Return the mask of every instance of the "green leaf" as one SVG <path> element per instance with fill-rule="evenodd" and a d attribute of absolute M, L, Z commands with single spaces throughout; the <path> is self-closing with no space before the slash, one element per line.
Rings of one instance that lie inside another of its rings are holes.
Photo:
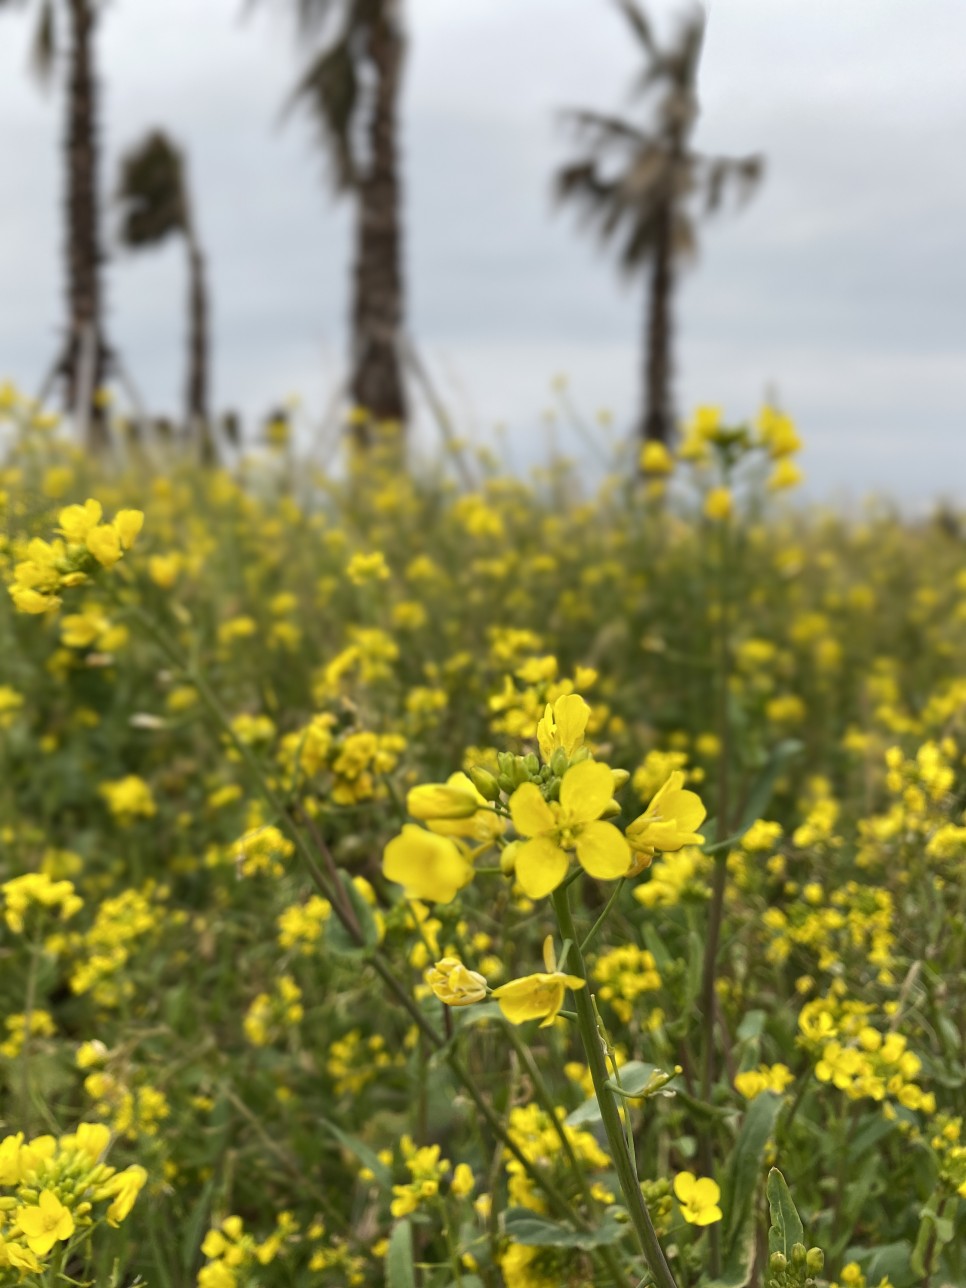
<path fill-rule="evenodd" d="M 487 1022 L 501 1022 L 502 1014 L 498 1002 L 485 1002 L 454 1009 L 453 1026 L 456 1032 Z"/>
<path fill-rule="evenodd" d="M 856 1261 L 862 1266 L 863 1272 L 870 1283 L 876 1284 L 883 1278 L 887 1278 L 898 1288 L 905 1288 L 915 1282 L 916 1276 L 911 1272 L 910 1261 L 913 1249 L 907 1239 L 880 1246 L 874 1249 L 853 1246 L 848 1248 L 844 1258 L 845 1262 Z"/>
<path fill-rule="evenodd" d="M 412 1229 L 409 1221 L 403 1218 L 395 1226 L 390 1237 L 385 1263 L 387 1288 L 417 1288 L 413 1263 L 413 1252 Z"/>
<path fill-rule="evenodd" d="M 318 1122 L 326 1130 L 348 1151 L 354 1155 L 362 1165 L 373 1173 L 376 1182 L 381 1188 L 389 1190 L 392 1184 L 391 1172 L 380 1160 L 372 1149 L 328 1120 L 319 1118 Z"/>
<path fill-rule="evenodd" d="M 661 1077 L 667 1077 L 656 1065 L 646 1062 L 630 1061 L 620 1068 L 620 1087 L 613 1078 L 607 1084 L 616 1094 L 631 1099 L 654 1093 L 665 1086 L 648 1092 L 648 1087 Z M 565 1121 L 567 1126 L 577 1126 L 600 1121 L 601 1115 L 596 1096 L 592 1096 L 569 1115 Z"/>
<path fill-rule="evenodd" d="M 525 1208 L 510 1208 L 504 1216 L 504 1229 L 507 1236 L 514 1242 L 528 1246 L 543 1247 L 574 1248 L 588 1250 L 616 1243 L 628 1232 L 627 1223 L 620 1222 L 610 1213 L 606 1213 L 596 1230 L 584 1231 L 542 1217 Z"/>
<path fill-rule="evenodd" d="M 768 1017 L 766 1012 L 761 1009 L 755 1009 L 746 1013 L 742 1019 L 736 1031 L 736 1036 L 738 1040 L 743 1042 L 752 1041 L 760 1037 L 764 1029 Z"/>
<path fill-rule="evenodd" d="M 804 1228 L 796 1207 L 782 1173 L 773 1167 L 769 1172 L 766 1190 L 770 1214 L 770 1226 L 768 1234 L 769 1253 L 780 1252 L 790 1260 L 793 1244 L 805 1244 Z"/>
<path fill-rule="evenodd" d="M 939 1250 L 953 1239 L 955 1231 L 953 1219 L 942 1214 L 945 1206 L 945 1200 L 934 1193 L 920 1212 L 921 1222 L 915 1247 L 910 1260 L 910 1266 L 916 1276 L 925 1276 L 934 1271 Z"/>
<path fill-rule="evenodd" d="M 796 739 L 785 739 L 773 749 L 767 762 L 750 790 L 742 814 L 740 835 L 762 816 L 771 799 L 776 781 L 789 765 L 804 749 L 804 744 Z"/>
<path fill-rule="evenodd" d="M 327 949 L 338 955 L 357 958 L 365 955 L 377 946 L 379 938 L 378 928 L 370 907 L 356 889 L 349 874 L 340 869 L 339 878 L 348 901 L 354 911 L 364 941 L 360 945 L 335 914 L 326 925 L 325 942 Z"/>
<path fill-rule="evenodd" d="M 730 1267 L 739 1255 L 747 1226 L 752 1214 L 755 1195 L 760 1181 L 762 1163 L 782 1098 L 769 1092 L 762 1092 L 750 1103 L 728 1164 L 725 1179 L 722 1207 L 723 1212 L 724 1260 L 726 1267 Z"/>
<path fill-rule="evenodd" d="M 182 1268 L 186 1275 L 192 1270 L 198 1257 L 205 1230 L 209 1220 L 211 1200 L 216 1178 L 212 1176 L 205 1184 L 184 1225 L 181 1240 L 181 1256 Z"/>

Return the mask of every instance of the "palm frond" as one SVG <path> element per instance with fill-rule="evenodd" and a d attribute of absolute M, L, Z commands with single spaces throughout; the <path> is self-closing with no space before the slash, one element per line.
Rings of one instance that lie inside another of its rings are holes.
<path fill-rule="evenodd" d="M 634 89 L 637 94 L 645 94 L 653 88 L 664 85 L 668 92 L 694 93 L 707 20 L 702 10 L 695 10 L 682 19 L 670 43 L 662 48 L 655 48 L 649 61 L 636 81 Z"/>
<path fill-rule="evenodd" d="M 578 134 L 594 137 L 599 143 L 616 142 L 633 143 L 640 147 L 646 146 L 650 141 L 650 137 L 637 127 L 624 119 L 590 110 L 574 109 L 564 113 L 564 119 L 570 122 Z"/>
<path fill-rule="evenodd" d="M 321 52 L 308 68 L 295 88 L 287 106 L 286 111 L 299 104 L 304 104 L 315 118 L 331 157 L 333 176 L 337 190 L 344 191 L 356 185 L 358 169 L 353 148 L 353 130 L 359 98 L 359 83 L 354 46 L 358 36 L 351 30 L 347 30 L 338 41 Z"/>
<path fill-rule="evenodd" d="M 172 234 L 189 233 L 189 210 L 186 188 L 185 162 L 182 152 L 161 130 L 154 130 L 123 156 L 120 163 L 117 201 L 121 208 L 120 239 L 125 246 L 136 248 L 159 243 Z"/>
<path fill-rule="evenodd" d="M 649 20 L 644 12 L 634 0 L 615 0 L 622 11 L 632 29 L 652 57 L 657 50 Z"/>
<path fill-rule="evenodd" d="M 717 212 L 729 196 L 733 195 L 740 205 L 748 201 L 763 177 L 765 165 L 763 157 L 756 155 L 743 158 L 700 158 L 696 182 L 703 190 L 706 211 L 710 214 Z"/>

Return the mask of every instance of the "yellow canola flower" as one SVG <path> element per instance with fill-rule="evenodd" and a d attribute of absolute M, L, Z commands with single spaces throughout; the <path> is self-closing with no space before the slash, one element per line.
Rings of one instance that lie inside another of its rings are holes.
<path fill-rule="evenodd" d="M 541 757 L 545 763 L 549 763 L 555 750 L 562 747 L 569 760 L 582 745 L 590 713 L 590 707 L 580 695 L 572 693 L 558 697 L 553 704 L 547 704 L 544 715 L 537 725 L 537 736 Z"/>
<path fill-rule="evenodd" d="M 704 506 L 704 514 L 710 521 L 723 521 L 731 515 L 733 508 L 733 502 L 730 490 L 725 487 L 716 487 L 709 490 L 705 497 Z"/>
<path fill-rule="evenodd" d="M 55 1242 L 68 1240 L 75 1231 L 73 1216 L 52 1191 L 45 1189 L 40 1192 L 37 1205 L 25 1206 L 16 1209 L 16 1225 L 26 1238 L 30 1250 L 39 1256 L 47 1256 Z"/>
<path fill-rule="evenodd" d="M 766 1091 L 781 1095 L 794 1080 L 794 1075 L 786 1065 L 779 1063 L 772 1066 L 760 1065 L 758 1069 L 750 1070 L 737 1074 L 734 1079 L 734 1087 L 745 1099 L 751 1100 Z"/>
<path fill-rule="evenodd" d="M 602 880 L 616 879 L 627 871 L 631 857 L 627 842 L 615 826 L 600 819 L 610 805 L 614 788 L 614 777 L 609 767 L 599 762 L 583 761 L 568 770 L 561 781 L 559 802 L 547 802 L 535 783 L 523 783 L 511 796 L 509 803 L 513 823 L 520 836 L 528 838 L 515 853 L 515 873 L 524 893 L 531 899 L 544 897 L 558 887 L 566 876 L 569 865 L 568 850 L 575 850 L 578 861 L 588 874 Z"/>
<path fill-rule="evenodd" d="M 436 997 L 449 1006 L 464 1006 L 483 1001 L 487 992 L 487 983 L 485 977 L 479 973 L 468 969 L 457 957 L 447 956 L 436 962 L 434 966 L 425 970 L 424 979 Z"/>
<path fill-rule="evenodd" d="M 412 788 L 407 795 L 407 812 L 413 817 L 421 821 L 450 820 L 463 820 L 475 814 L 482 799 L 468 778 L 462 774 L 455 774 L 447 784 L 425 784 Z M 464 780 L 467 786 L 463 787 L 460 781 L 452 780 Z"/>
<path fill-rule="evenodd" d="M 498 1002 L 502 1013 L 507 1020 L 516 1025 L 540 1018 L 542 1027 L 547 1027 L 553 1023 L 562 1007 L 565 993 L 568 988 L 575 990 L 585 987 L 586 981 L 579 977 L 554 971 L 537 973 L 511 981 L 494 990 L 493 996 Z"/>
<path fill-rule="evenodd" d="M 780 460 L 792 455 L 801 449 L 802 444 L 793 421 L 788 415 L 766 405 L 761 410 L 757 424 L 762 443 L 768 450 L 773 459 Z"/>
<path fill-rule="evenodd" d="M 110 1194 L 115 1195 L 107 1210 L 106 1216 L 109 1224 L 116 1227 L 128 1216 L 147 1179 L 147 1172 L 142 1166 L 134 1164 L 130 1166 L 110 1179 L 100 1197 L 106 1197 Z"/>
<path fill-rule="evenodd" d="M 506 830 L 506 820 L 495 811 L 467 774 L 457 771 L 448 778 L 446 784 L 429 784 L 412 789 L 407 798 L 408 812 L 425 823 L 429 830 L 440 835 L 463 838 L 489 845 Z"/>
<path fill-rule="evenodd" d="M 720 1188 L 713 1179 L 705 1177 L 696 1178 L 693 1173 L 686 1171 L 676 1175 L 673 1184 L 674 1194 L 678 1200 L 682 1216 L 687 1223 L 699 1226 L 709 1225 L 722 1219 L 723 1214 L 719 1205 L 720 1195 Z"/>
<path fill-rule="evenodd" d="M 648 866 L 656 851 L 674 852 L 686 846 L 703 844 L 705 838 L 695 830 L 703 823 L 707 812 L 697 793 L 682 789 L 686 777 L 682 771 L 674 771 L 653 798 L 644 813 L 628 825 L 625 838 L 633 850 L 635 858 L 631 875 L 635 875 Z"/>
<path fill-rule="evenodd" d="M 8 1265 L 20 1271 L 31 1274 L 39 1275 L 42 1271 L 41 1265 L 34 1253 L 28 1247 L 10 1242 L 5 1242 L 0 1234 L 0 1268 Z"/>
<path fill-rule="evenodd" d="M 800 484 L 804 478 L 804 474 L 798 465 L 788 457 L 782 457 L 777 460 L 774 468 L 767 481 L 767 486 L 770 491 L 778 491 L 790 489 Z"/>
<path fill-rule="evenodd" d="M 401 833 L 389 842 L 383 851 L 383 872 L 387 879 L 403 886 L 406 897 L 432 903 L 450 903 L 459 891 L 473 879 L 474 869 L 456 842 L 447 837 L 437 835 L 412 824 L 405 824 Z"/>
<path fill-rule="evenodd" d="M 674 469 L 674 459 L 664 443 L 656 440 L 650 440 L 644 444 L 640 452 L 639 463 L 641 469 L 645 474 L 656 477 L 670 475 Z"/>
<path fill-rule="evenodd" d="M 100 524 L 103 512 L 101 503 L 90 497 L 82 504 L 73 504 L 63 508 L 58 515 L 59 531 L 69 543 L 79 545 L 85 544 L 89 533 Z"/>

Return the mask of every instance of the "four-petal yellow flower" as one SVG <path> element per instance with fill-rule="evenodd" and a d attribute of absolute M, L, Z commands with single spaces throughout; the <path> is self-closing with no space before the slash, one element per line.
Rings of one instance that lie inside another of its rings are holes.
<path fill-rule="evenodd" d="M 722 1219 L 722 1209 L 718 1205 L 720 1197 L 720 1188 L 713 1179 L 706 1177 L 697 1178 L 693 1173 L 685 1171 L 676 1175 L 673 1184 L 674 1192 L 679 1204 L 682 1216 L 687 1223 L 699 1226 L 709 1225 Z"/>
<path fill-rule="evenodd" d="M 541 1027 L 547 1027 L 554 1022 L 562 1006 L 566 989 L 585 988 L 586 980 L 554 970 L 548 973 L 537 973 L 511 981 L 493 991 L 493 997 L 497 1000 L 503 1015 L 513 1024 L 519 1024 L 536 1019 L 541 1019 Z"/>
<path fill-rule="evenodd" d="M 627 872 L 631 859 L 628 844 L 615 826 L 600 819 L 610 804 L 614 788 L 613 773 L 606 765 L 591 761 L 583 761 L 569 768 L 560 783 L 559 802 L 547 802 L 536 783 L 523 783 L 512 795 L 509 804 L 514 825 L 519 835 L 528 838 L 516 852 L 515 871 L 521 887 L 530 898 L 541 898 L 552 892 L 565 878 L 569 865 L 568 850 L 574 850 L 581 865 L 591 876 L 606 880 L 615 879 Z"/>
<path fill-rule="evenodd" d="M 16 1222 L 19 1229 L 24 1235 L 30 1250 L 39 1256 L 47 1256 L 55 1242 L 67 1240 L 74 1233 L 75 1223 L 70 1211 L 65 1207 L 51 1190 L 45 1189 L 40 1192 L 37 1205 L 24 1206 L 16 1209 Z"/>

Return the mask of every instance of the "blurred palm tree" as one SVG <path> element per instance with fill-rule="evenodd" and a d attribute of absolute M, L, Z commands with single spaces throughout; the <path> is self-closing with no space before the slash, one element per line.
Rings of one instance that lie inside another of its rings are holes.
<path fill-rule="evenodd" d="M 67 234 L 68 319 L 67 336 L 53 375 L 63 381 L 66 403 L 86 426 L 87 445 L 96 451 L 107 444 L 107 429 L 102 400 L 97 396 L 111 358 L 103 334 L 97 175 L 97 82 L 94 63 L 94 38 L 102 7 L 101 0 L 34 0 L 36 23 L 33 45 L 33 67 L 42 85 L 51 80 L 60 50 L 61 28 L 66 21 L 69 42 L 68 59 L 67 128 L 65 138 Z M 19 0 L 0 0 L 0 10 L 13 7 Z"/>
<path fill-rule="evenodd" d="M 640 424 L 641 436 L 668 444 L 673 436 L 672 377 L 672 305 L 679 265 L 697 253 L 696 221 L 699 215 L 714 213 L 731 192 L 747 198 L 763 174 L 763 159 L 757 156 L 737 158 L 703 156 L 692 148 L 691 139 L 698 118 L 697 77 L 705 26 L 704 14 L 697 10 L 684 18 L 668 45 L 658 44 L 645 12 L 632 0 L 617 1 L 644 55 L 645 65 L 634 87 L 636 95 L 655 98 L 650 126 L 644 129 L 629 121 L 593 111 L 574 111 L 567 114 L 583 147 L 580 155 L 556 173 L 557 199 L 577 205 L 604 244 L 616 243 L 622 275 L 637 276 L 649 265 L 643 409 Z"/>
<path fill-rule="evenodd" d="M 209 412 L 209 305 L 205 274 L 205 259 L 199 243 L 189 192 L 186 160 L 183 152 L 160 130 L 154 129 L 123 156 L 120 162 L 117 198 L 121 211 L 119 238 L 124 247 L 136 250 L 159 245 L 171 236 L 183 238 L 188 258 L 188 373 L 186 389 L 186 424 L 194 435 L 204 461 L 209 464 L 214 458 L 214 445 Z"/>
<path fill-rule="evenodd" d="M 301 38 L 317 45 L 293 91 L 291 104 L 307 107 L 317 123 L 328 155 L 331 178 L 337 195 L 350 195 L 355 203 L 355 255 L 351 320 L 350 394 L 354 402 L 376 420 L 406 422 L 406 399 L 401 367 L 403 314 L 402 247 L 398 153 L 398 108 L 404 48 L 401 0 L 288 0 L 294 4 Z M 354 417 L 353 434 L 360 447 L 369 443 L 370 421 Z"/>

